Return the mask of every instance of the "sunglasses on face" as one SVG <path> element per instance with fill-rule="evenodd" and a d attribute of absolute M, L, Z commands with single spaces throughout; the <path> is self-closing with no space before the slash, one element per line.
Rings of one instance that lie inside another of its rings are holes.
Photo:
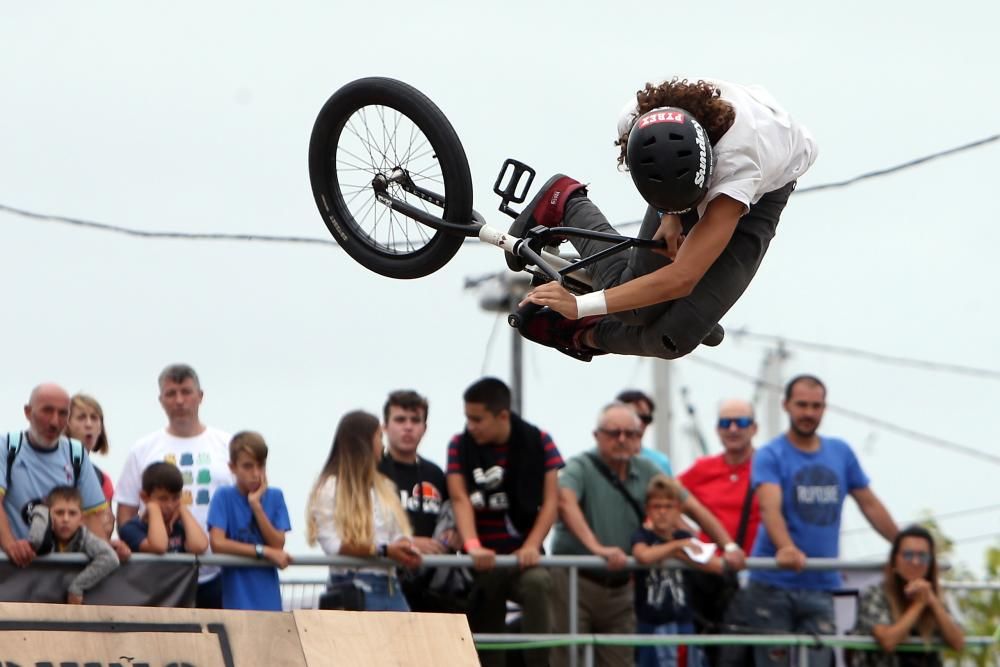
<path fill-rule="evenodd" d="M 741 429 L 749 428 L 754 423 L 754 419 L 751 417 L 737 417 L 735 418 L 719 418 L 718 423 L 718 428 L 724 430 L 729 429 L 734 424 Z"/>
<path fill-rule="evenodd" d="M 637 439 L 641 437 L 641 433 L 639 430 L 625 429 L 617 429 L 599 428 L 598 431 L 603 434 L 613 439 L 618 440 L 624 435 L 627 439 Z"/>
<path fill-rule="evenodd" d="M 916 563 L 920 565 L 925 565 L 929 564 L 931 558 L 930 553 L 926 551 L 908 550 L 902 550 L 901 553 L 902 558 L 906 561 Z"/>

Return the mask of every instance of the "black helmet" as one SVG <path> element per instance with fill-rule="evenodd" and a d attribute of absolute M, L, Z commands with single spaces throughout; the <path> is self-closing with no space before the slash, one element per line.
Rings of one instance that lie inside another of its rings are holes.
<path fill-rule="evenodd" d="M 660 107 L 640 116 L 633 125 L 627 141 L 626 163 L 637 189 L 650 206 L 667 213 L 682 213 L 695 206 L 707 192 L 713 168 L 713 153 L 704 129 L 688 111 L 673 107 Z"/>

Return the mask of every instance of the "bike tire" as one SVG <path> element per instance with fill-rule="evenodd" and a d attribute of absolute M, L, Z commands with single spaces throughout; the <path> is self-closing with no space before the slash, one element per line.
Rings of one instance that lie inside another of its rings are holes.
<path fill-rule="evenodd" d="M 418 278 L 437 271 L 453 257 L 466 237 L 455 233 L 434 230 L 377 202 L 373 190 L 367 193 L 364 178 L 397 168 L 435 188 L 443 189 L 443 207 L 439 209 L 432 203 L 397 189 L 393 194 L 445 221 L 472 226 L 472 182 L 467 158 L 458 136 L 441 110 L 416 88 L 391 78 L 374 77 L 352 81 L 333 93 L 321 109 L 314 124 L 309 147 L 309 172 L 315 202 L 331 235 L 350 256 L 366 268 L 384 276 L 400 279 Z M 431 148 L 412 144 L 416 133 L 422 134 Z M 410 147 L 403 152 L 401 143 L 408 128 Z M 368 121 L 382 126 L 372 131 Z"/>

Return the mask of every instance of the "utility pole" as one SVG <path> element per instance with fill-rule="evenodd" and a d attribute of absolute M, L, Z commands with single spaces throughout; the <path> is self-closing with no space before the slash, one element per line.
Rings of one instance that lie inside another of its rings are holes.
<path fill-rule="evenodd" d="M 654 400 L 657 406 L 655 428 L 655 449 L 667 455 L 670 460 L 674 460 L 672 449 L 672 428 L 673 420 L 671 380 L 671 361 L 659 359 L 652 359 L 653 387 Z"/>
<path fill-rule="evenodd" d="M 530 285 L 531 276 L 522 272 L 516 273 L 504 272 L 476 277 L 466 277 L 465 289 L 477 288 L 479 292 L 479 305 L 484 311 L 509 313 L 514 311 L 519 303 L 527 293 Z M 514 329 L 510 329 L 511 341 L 511 365 L 509 381 L 512 397 L 512 411 L 522 414 L 523 401 L 522 339 L 519 333 Z"/>
<path fill-rule="evenodd" d="M 776 348 L 767 350 L 762 364 L 760 394 L 763 401 L 763 407 L 761 411 L 764 418 L 764 440 L 769 440 L 779 435 L 784 429 L 781 414 L 781 407 L 783 400 L 782 389 L 784 381 L 784 374 L 783 369 L 784 363 L 790 356 L 783 341 L 779 340 Z"/>

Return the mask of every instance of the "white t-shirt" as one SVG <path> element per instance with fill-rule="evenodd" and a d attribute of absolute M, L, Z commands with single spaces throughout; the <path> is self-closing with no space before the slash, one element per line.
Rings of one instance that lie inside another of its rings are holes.
<path fill-rule="evenodd" d="M 742 85 L 711 79 L 702 79 L 719 88 L 721 98 L 732 106 L 736 114 L 733 124 L 713 147 L 715 163 L 706 197 L 699 203 L 698 212 L 702 216 L 709 202 L 720 194 L 724 194 L 742 203 L 748 208 L 765 194 L 780 188 L 801 177 L 815 161 L 818 150 L 815 140 L 806 128 L 795 122 L 764 88 L 754 85 Z M 628 132 L 637 116 L 637 100 L 633 97 L 626 105 L 618 119 L 618 138 Z"/>
<path fill-rule="evenodd" d="M 334 523 L 334 516 L 336 492 L 336 478 L 332 476 L 327 478 L 318 491 L 310 507 L 310 514 L 317 527 L 317 540 L 326 555 L 338 555 L 343 542 Z M 383 506 L 373 488 L 370 495 L 373 511 L 374 544 L 390 544 L 405 536 L 403 529 L 398 523 L 391 509 Z M 356 571 L 387 575 L 386 569 L 377 567 L 349 568 L 330 566 L 330 574 L 340 574 L 352 571 Z"/>
<path fill-rule="evenodd" d="M 177 437 L 168 433 L 165 428 L 145 436 L 136 443 L 129 452 L 116 488 L 116 497 L 120 504 L 141 507 L 140 494 L 142 487 L 142 473 L 148 465 L 158 462 L 172 462 L 181 471 L 184 482 L 182 501 L 207 533 L 207 519 L 210 500 L 216 489 L 222 486 L 233 484 L 233 478 L 228 466 L 230 434 L 207 426 L 205 431 L 196 436 L 188 438 Z M 198 580 L 205 581 L 218 574 L 218 568 L 201 566 Z"/>

